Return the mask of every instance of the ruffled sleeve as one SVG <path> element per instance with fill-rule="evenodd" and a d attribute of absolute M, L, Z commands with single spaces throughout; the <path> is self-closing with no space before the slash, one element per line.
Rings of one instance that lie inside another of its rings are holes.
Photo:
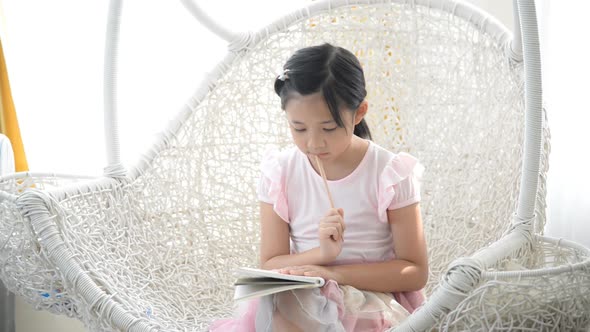
<path fill-rule="evenodd" d="M 287 199 L 285 187 L 286 179 L 284 175 L 283 169 L 279 160 L 279 150 L 270 150 L 265 153 L 261 163 L 261 175 L 258 183 L 257 194 L 259 200 L 273 205 L 273 209 L 285 222 L 289 223 Z"/>
<path fill-rule="evenodd" d="M 424 168 L 417 159 L 409 154 L 403 152 L 398 154 L 390 160 L 384 168 L 379 179 L 378 206 L 379 220 L 382 222 L 387 222 L 387 210 L 393 210 L 407 206 L 420 201 L 420 181 Z"/>

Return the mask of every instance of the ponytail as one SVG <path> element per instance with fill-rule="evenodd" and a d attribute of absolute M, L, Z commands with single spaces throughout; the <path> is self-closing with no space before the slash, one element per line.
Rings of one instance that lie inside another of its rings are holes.
<path fill-rule="evenodd" d="M 362 118 L 361 122 L 354 127 L 354 134 L 359 137 L 370 140 L 372 140 L 372 136 L 371 135 L 370 130 L 364 118 L 363 120 Z"/>

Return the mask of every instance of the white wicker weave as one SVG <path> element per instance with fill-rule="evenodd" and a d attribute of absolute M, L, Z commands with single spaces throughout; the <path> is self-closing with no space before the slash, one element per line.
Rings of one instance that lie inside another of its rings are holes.
<path fill-rule="evenodd" d="M 533 1 L 518 1 L 523 29 L 523 54 L 506 29 L 490 16 L 460 1 L 369 1 L 322 1 L 282 18 L 257 33 L 235 33 L 217 25 L 192 2 L 182 1 L 193 14 L 230 43 L 228 54 L 163 131 L 158 142 L 128 171 L 120 163 L 116 117 L 116 45 L 121 1 L 112 0 L 107 41 L 105 75 L 105 126 L 109 158 L 103 179 L 41 174 L 20 174 L 0 179 L 0 277 L 9 289 L 21 295 L 38 308 L 82 319 L 90 330 L 189 331 L 205 329 L 211 320 L 231 315 L 232 269 L 244 265 L 257 266 L 258 249 L 258 207 L 255 192 L 260 157 L 267 148 L 291 145 L 287 127 L 272 86 L 276 69 L 298 48 L 327 41 L 348 48 L 358 56 L 367 76 L 370 110 L 368 121 L 377 143 L 394 151 L 412 152 L 426 167 L 421 200 L 432 272 L 427 286 L 428 302 L 395 330 L 582 330 L 590 324 L 590 251 L 576 244 L 540 236 L 545 222 L 545 182 L 550 135 L 541 107 L 540 68 Z"/>

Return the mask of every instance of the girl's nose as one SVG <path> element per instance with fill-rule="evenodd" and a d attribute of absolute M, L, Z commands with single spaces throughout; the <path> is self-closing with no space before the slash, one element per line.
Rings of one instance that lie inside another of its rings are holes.
<path fill-rule="evenodd" d="M 326 146 L 324 138 L 322 134 L 317 132 L 313 133 L 312 132 L 308 141 L 308 146 L 310 150 L 316 152 L 321 150 L 322 149 Z"/>

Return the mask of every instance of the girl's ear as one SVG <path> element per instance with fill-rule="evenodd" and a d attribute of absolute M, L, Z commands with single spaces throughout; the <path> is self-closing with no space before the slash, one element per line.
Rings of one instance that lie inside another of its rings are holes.
<path fill-rule="evenodd" d="M 362 120 L 366 114 L 368 110 L 368 102 L 365 100 L 364 100 L 357 109 L 355 113 L 354 122 L 355 125 L 358 125 Z"/>

